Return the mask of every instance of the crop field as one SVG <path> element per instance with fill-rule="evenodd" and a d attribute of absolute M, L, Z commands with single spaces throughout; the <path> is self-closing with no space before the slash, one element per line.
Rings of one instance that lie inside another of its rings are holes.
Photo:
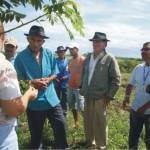
<path fill-rule="evenodd" d="M 127 84 L 134 66 L 139 63 L 141 63 L 141 60 L 123 60 L 119 59 L 118 61 L 121 69 L 122 77 L 122 83 L 117 93 L 116 98 L 114 101 L 112 101 L 108 109 L 108 148 L 109 150 L 120 149 L 128 149 L 128 144 L 129 124 L 129 111 L 125 110 L 122 109 L 122 102 L 124 99 L 125 88 Z M 68 117 L 66 121 L 67 125 L 67 137 L 69 145 L 71 149 L 87 149 L 77 143 L 84 141 L 85 140 L 84 136 L 83 119 L 81 114 L 80 117 L 80 123 L 79 128 L 76 129 L 71 126 L 75 123 L 74 122 L 73 117 L 71 112 L 68 112 Z M 30 136 L 25 112 L 19 119 L 19 127 L 18 131 L 19 145 L 20 149 L 29 149 Z M 46 120 L 43 132 L 43 143 L 44 149 L 54 149 L 55 145 L 54 144 L 54 139 L 53 132 L 48 122 Z M 144 134 L 143 132 L 141 138 L 140 142 L 139 149 L 145 149 L 144 138 Z M 131 102 L 134 96 L 134 92 L 133 91 L 131 98 Z"/>

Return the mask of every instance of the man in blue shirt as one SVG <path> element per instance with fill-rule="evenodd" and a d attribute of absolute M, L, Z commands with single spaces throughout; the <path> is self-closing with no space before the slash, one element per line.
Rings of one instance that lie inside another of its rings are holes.
<path fill-rule="evenodd" d="M 53 81 L 56 77 L 59 72 L 57 67 L 56 60 L 51 51 L 47 49 L 42 47 L 43 44 L 48 37 L 45 35 L 44 28 L 40 26 L 32 26 L 29 31 L 29 34 L 25 34 L 29 43 L 29 44 L 26 49 L 19 53 L 15 61 L 15 66 L 18 76 L 18 78 L 26 81 L 27 82 L 31 82 L 36 89 L 38 89 L 38 95 L 34 102 L 33 101 L 29 103 L 27 111 L 27 116 L 31 137 L 31 141 L 30 148 L 33 149 L 37 149 L 40 147 L 42 136 L 42 132 L 44 124 L 46 117 L 49 121 L 54 131 L 54 136 L 55 140 L 56 148 L 61 149 L 68 149 L 68 146 L 66 136 L 66 125 L 62 110 L 56 93 L 54 88 Z"/>
<path fill-rule="evenodd" d="M 4 53 L 7 60 L 12 63 L 13 66 L 14 64 L 15 58 L 15 54 L 18 47 L 17 41 L 12 37 L 8 38 L 7 38 L 4 44 L 4 47 L 5 53 Z"/>
<path fill-rule="evenodd" d="M 68 66 L 69 60 L 66 58 L 65 57 L 66 48 L 65 50 L 63 46 L 60 46 L 56 49 L 58 50 L 54 53 L 57 53 L 58 57 L 57 56 L 56 61 L 58 66 L 59 72 L 57 75 L 57 77 L 55 81 L 55 88 L 57 95 L 60 100 L 60 103 L 62 107 L 64 116 L 67 117 L 67 90 L 69 77 L 69 73 Z"/>

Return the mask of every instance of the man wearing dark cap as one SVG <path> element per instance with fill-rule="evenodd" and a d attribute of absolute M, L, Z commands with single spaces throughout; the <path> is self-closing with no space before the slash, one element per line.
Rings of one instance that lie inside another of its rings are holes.
<path fill-rule="evenodd" d="M 65 57 L 65 52 L 67 51 L 63 46 L 59 46 L 58 48 L 57 46 L 57 51 L 54 53 L 57 53 L 58 57 L 56 59 L 57 65 L 59 70 L 59 74 L 58 72 L 57 77 L 55 81 L 55 88 L 57 95 L 60 100 L 60 102 L 65 118 L 67 117 L 67 91 L 69 76 L 68 64 L 69 62 L 68 58 Z"/>
<path fill-rule="evenodd" d="M 55 140 L 56 148 L 61 149 L 67 149 L 68 147 L 66 136 L 66 125 L 65 120 L 61 107 L 59 103 L 59 100 L 55 91 L 54 86 L 52 81 L 55 79 L 58 73 L 58 70 L 55 57 L 54 56 L 50 50 L 43 47 L 42 46 L 45 41 L 44 39 L 48 39 L 49 38 L 45 35 L 44 28 L 40 26 L 32 26 L 29 31 L 29 34 L 25 34 L 29 43 L 29 45 L 21 52 L 20 52 L 16 58 L 15 62 L 15 66 L 18 76 L 19 79 L 24 80 L 27 82 L 31 82 L 32 85 L 37 89 L 38 89 L 38 96 L 35 100 L 33 103 L 33 101 L 29 103 L 27 110 L 27 116 L 31 137 L 30 149 L 38 149 L 42 140 L 42 132 L 45 121 L 47 117 L 54 131 L 54 136 Z"/>
<path fill-rule="evenodd" d="M 108 40 L 105 33 L 97 32 L 96 31 L 94 37 L 89 41 L 92 41 L 93 47 L 93 53 L 88 54 L 84 62 L 80 86 L 81 90 L 81 94 L 83 94 L 85 99 L 84 108 L 84 125 L 86 142 L 85 144 L 89 149 L 92 145 L 93 146 L 99 149 L 106 149 L 107 143 L 107 133 L 108 135 L 107 126 L 107 108 L 110 102 L 110 101 L 114 100 L 114 97 L 119 87 L 120 83 L 120 79 L 121 77 L 119 67 L 115 57 L 108 53 L 107 53 L 105 49 L 107 45 Z"/>

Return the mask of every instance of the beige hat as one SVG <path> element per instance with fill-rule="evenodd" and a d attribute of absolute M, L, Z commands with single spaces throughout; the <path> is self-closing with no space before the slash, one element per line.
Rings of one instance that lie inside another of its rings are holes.
<path fill-rule="evenodd" d="M 16 47 L 17 47 L 17 41 L 12 37 L 8 38 L 5 40 L 4 46 L 5 45 L 10 44 Z"/>

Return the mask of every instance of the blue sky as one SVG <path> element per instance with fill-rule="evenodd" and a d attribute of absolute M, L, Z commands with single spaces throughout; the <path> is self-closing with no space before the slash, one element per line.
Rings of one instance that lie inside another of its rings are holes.
<path fill-rule="evenodd" d="M 141 58 L 140 51 L 142 44 L 150 40 L 150 1 L 148 0 L 90 0 L 75 0 L 80 6 L 80 11 L 84 22 L 85 30 L 84 28 L 85 38 L 81 36 L 73 30 L 69 23 L 67 24 L 72 30 L 75 36 L 75 40 L 74 41 L 78 43 L 80 47 L 79 53 L 82 54 L 89 52 L 92 52 L 92 44 L 88 39 L 92 38 L 95 32 L 103 32 L 107 34 L 107 38 L 111 40 L 108 44 L 106 50 L 111 53 L 117 57 L 124 57 Z M 19 47 L 18 50 L 20 51 L 24 49 L 28 44 L 26 37 L 23 33 L 28 33 L 31 26 L 34 25 L 42 25 L 46 31 L 46 35 L 50 37 L 50 39 L 47 39 L 43 46 L 48 48 L 54 52 L 57 48 L 57 47 L 61 45 L 65 47 L 71 42 L 69 38 L 68 34 L 64 27 L 61 23 L 51 26 L 49 22 L 45 21 L 40 24 L 36 22 L 32 23 L 28 25 L 13 31 L 7 34 L 7 37 L 12 36 L 17 39 Z M 28 21 L 34 18 L 42 13 L 42 11 L 35 12 L 32 8 L 29 7 L 25 8 L 17 8 L 23 12 L 27 12 L 27 18 L 22 21 L 24 22 Z M 15 27 L 19 23 L 13 22 L 14 23 L 9 23 L 5 25 L 5 30 Z"/>

